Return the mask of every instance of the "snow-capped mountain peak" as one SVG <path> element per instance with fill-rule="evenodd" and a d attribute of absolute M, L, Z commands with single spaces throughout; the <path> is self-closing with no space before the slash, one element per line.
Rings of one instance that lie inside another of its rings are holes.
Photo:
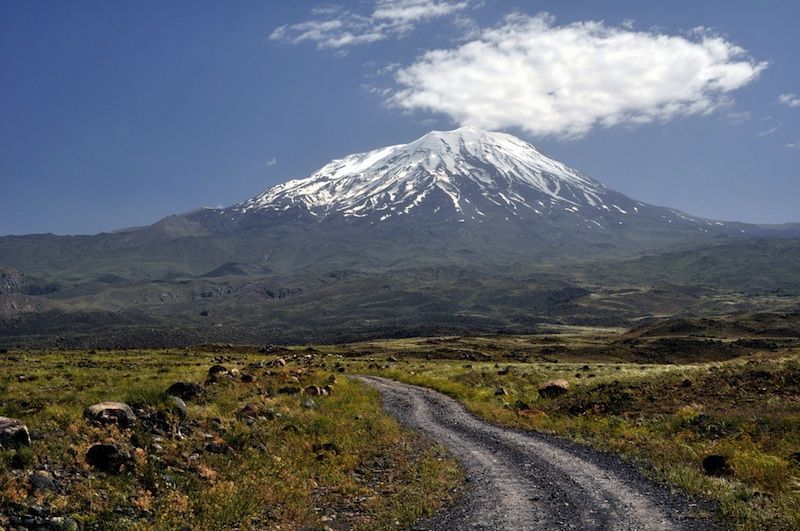
<path fill-rule="evenodd" d="M 341 218 L 365 218 L 371 221 L 397 220 L 413 214 L 461 222 L 471 221 L 548 219 L 569 217 L 571 223 L 591 228 L 606 228 L 623 223 L 648 205 L 632 200 L 597 181 L 543 154 L 532 145 L 512 135 L 467 126 L 450 131 L 433 131 L 410 143 L 390 146 L 333 160 L 307 178 L 289 181 L 271 188 L 262 194 L 233 207 L 238 213 L 269 212 L 275 213 L 303 211 L 318 219 Z M 658 209 L 665 222 L 683 217 L 680 213 L 666 209 Z"/>

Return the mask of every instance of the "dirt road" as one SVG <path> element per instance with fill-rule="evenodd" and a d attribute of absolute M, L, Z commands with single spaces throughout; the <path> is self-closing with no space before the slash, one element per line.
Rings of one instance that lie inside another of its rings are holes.
<path fill-rule="evenodd" d="M 468 477 L 468 493 L 462 501 L 429 521 L 421 523 L 419 529 L 441 530 L 483 529 L 502 530 L 567 529 L 661 530 L 710 529 L 714 527 L 710 522 L 692 518 L 691 514 L 696 508 L 689 500 L 649 481 L 615 457 L 595 452 L 550 436 L 501 428 L 478 420 L 454 400 L 434 391 L 378 377 L 364 376 L 360 379 L 380 390 L 387 410 L 402 422 L 425 433 L 443 444 L 462 464 Z"/>

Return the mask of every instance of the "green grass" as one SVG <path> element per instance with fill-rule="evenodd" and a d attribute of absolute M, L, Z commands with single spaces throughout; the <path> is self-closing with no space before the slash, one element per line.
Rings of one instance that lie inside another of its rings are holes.
<path fill-rule="evenodd" d="M 457 464 L 435 445 L 406 430 L 381 411 L 378 393 L 365 385 L 339 375 L 330 396 L 312 397 L 318 407 L 302 407 L 308 396 L 279 394 L 278 389 L 288 386 L 324 385 L 333 373 L 322 356 L 280 368 L 249 368 L 250 363 L 272 358 L 251 353 L 227 352 L 223 365 L 256 375 L 256 383 L 244 383 L 237 379 L 209 385 L 204 398 L 188 401 L 187 417 L 183 420 L 170 406 L 164 390 L 178 379 L 202 383 L 216 354 L 181 351 L 126 351 L 122 352 L 13 352 L 0 356 L 0 415 L 22 419 L 31 430 L 33 440 L 31 449 L 1 451 L 0 460 L 0 528 L 8 525 L 9 507 L 46 506 L 53 515 L 69 516 L 86 528 L 145 529 L 319 528 L 341 524 L 356 529 L 405 527 L 447 503 L 463 479 Z M 170 427 L 162 434 L 153 433 L 141 423 L 130 430 L 89 425 L 82 417 L 83 407 L 104 400 L 122 400 L 150 414 L 161 414 Z M 109 475 L 92 469 L 83 460 L 88 447 L 99 442 L 113 443 L 133 458 L 121 475 Z M 63 488 L 57 492 L 30 490 L 31 473 L 46 466 Z M 236 415 L 245 404 L 254 404 L 264 416 L 251 422 Z M 231 447 L 229 454 L 214 454 L 203 450 L 207 440 Z"/>

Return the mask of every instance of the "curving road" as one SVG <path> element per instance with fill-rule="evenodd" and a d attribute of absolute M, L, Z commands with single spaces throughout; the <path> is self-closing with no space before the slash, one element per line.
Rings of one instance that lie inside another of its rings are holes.
<path fill-rule="evenodd" d="M 696 508 L 689 500 L 647 480 L 630 467 L 613 457 L 546 435 L 501 428 L 478 420 L 454 400 L 432 390 L 373 376 L 360 376 L 362 380 L 381 392 L 386 410 L 405 424 L 423 432 L 440 442 L 460 461 L 465 470 L 469 486 L 468 495 L 454 507 L 421 524 L 417 529 L 438 530 L 511 530 L 566 529 L 661 530 L 712 529 L 712 522 L 693 518 L 690 513 Z"/>

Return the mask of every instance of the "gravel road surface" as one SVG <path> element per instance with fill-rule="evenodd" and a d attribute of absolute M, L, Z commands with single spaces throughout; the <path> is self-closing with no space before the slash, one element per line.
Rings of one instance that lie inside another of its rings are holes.
<path fill-rule="evenodd" d="M 444 445 L 461 463 L 467 475 L 468 492 L 460 502 L 420 525 L 416 529 L 440 530 L 489 529 L 493 530 L 576 529 L 650 530 L 703 530 L 716 528 L 710 521 L 692 517 L 698 506 L 688 498 L 649 481 L 616 457 L 594 451 L 552 436 L 503 428 L 478 420 L 454 400 L 432 390 L 373 376 L 361 376 L 362 380 L 380 391 L 387 411 L 405 424 L 421 431 Z"/>

